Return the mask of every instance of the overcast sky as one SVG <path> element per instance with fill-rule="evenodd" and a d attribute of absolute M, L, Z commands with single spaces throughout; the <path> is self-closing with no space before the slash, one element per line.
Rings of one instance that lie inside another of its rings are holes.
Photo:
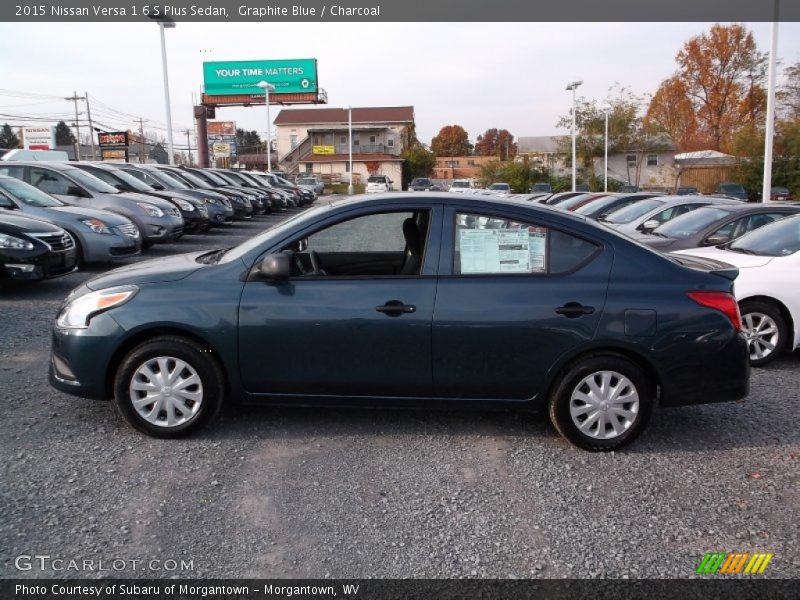
<path fill-rule="evenodd" d="M 350 23 L 211 24 L 181 23 L 166 32 L 174 130 L 192 128 L 192 96 L 202 89 L 202 61 L 295 58 L 318 58 L 319 84 L 328 92 L 329 107 L 414 105 L 419 139 L 428 143 L 442 125 L 457 123 L 465 126 L 472 139 L 489 127 L 508 128 L 515 136 L 556 134 L 558 117 L 568 112 L 571 99 L 564 86 L 572 77 L 585 80 L 578 95 L 602 100 L 615 83 L 642 94 L 654 92 L 661 81 L 675 70 L 674 56 L 687 38 L 708 30 L 711 24 L 697 23 L 587 24 L 515 23 L 455 24 L 437 23 Z M 0 29 L 0 55 L 3 63 L 0 96 L 0 122 L 21 123 L 20 115 L 70 119 L 72 104 L 59 98 L 88 91 L 94 120 L 113 128 L 137 128 L 132 116 L 147 118 L 146 130 L 165 124 L 158 29 L 155 24 L 0 24 Z M 785 65 L 800 61 L 800 23 L 783 23 L 780 27 L 778 55 Z M 217 119 L 236 121 L 238 126 L 265 132 L 264 106 L 218 110 Z M 769 49 L 770 23 L 748 24 L 762 52 Z M 9 91 L 53 96 L 57 98 L 29 98 L 10 95 Z M 185 143 L 185 134 L 175 141 Z"/>

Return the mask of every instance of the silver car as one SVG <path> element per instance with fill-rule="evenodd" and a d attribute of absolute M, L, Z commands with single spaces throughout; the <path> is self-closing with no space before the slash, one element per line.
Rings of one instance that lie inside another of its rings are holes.
<path fill-rule="evenodd" d="M 184 221 L 179 210 L 171 203 L 161 199 L 137 193 L 122 192 L 84 171 L 64 162 L 16 162 L 0 163 L 0 174 L 11 176 L 26 182 L 72 206 L 99 209 L 121 214 L 135 223 L 141 234 L 143 247 L 147 247 L 155 243 L 171 241 L 183 235 Z"/>
<path fill-rule="evenodd" d="M 11 177 L 0 175 L 0 208 L 16 211 L 26 216 L 46 220 L 65 229 L 75 242 L 78 263 L 87 262 L 109 262 L 118 258 L 139 254 L 141 250 L 141 237 L 137 226 L 129 219 L 121 215 L 101 210 L 68 206 L 57 199 L 22 181 Z"/>
<path fill-rule="evenodd" d="M 675 196 L 660 196 L 644 199 L 632 204 L 627 205 L 600 219 L 605 224 L 627 235 L 634 235 L 638 233 L 647 233 L 664 223 L 678 216 L 689 212 L 698 208 L 712 204 L 740 204 L 740 201 L 718 197 L 677 195 Z"/>

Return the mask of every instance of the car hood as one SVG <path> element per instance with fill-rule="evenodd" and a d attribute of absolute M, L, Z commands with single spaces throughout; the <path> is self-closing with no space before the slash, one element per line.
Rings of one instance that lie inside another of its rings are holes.
<path fill-rule="evenodd" d="M 170 201 L 147 194 L 136 192 L 122 192 L 116 196 L 121 198 L 125 198 L 139 202 L 144 202 L 152 204 L 162 209 L 170 209 L 176 206 Z"/>
<path fill-rule="evenodd" d="M 60 228 L 52 223 L 37 217 L 20 215 L 4 210 L 0 210 L 0 232 L 12 235 L 19 233 L 29 233 L 33 232 L 40 233 L 60 233 L 64 231 Z"/>
<path fill-rule="evenodd" d="M 113 227 L 115 226 L 132 223 L 125 217 L 108 211 L 72 206 L 64 206 L 62 207 L 53 207 L 50 209 L 42 209 L 48 211 L 52 210 L 69 217 L 76 222 L 86 219 L 98 219 Z M 40 213 L 47 218 L 46 212 Z"/>
<path fill-rule="evenodd" d="M 748 268 L 761 267 L 770 263 L 776 257 L 756 255 L 752 255 L 713 247 L 708 247 L 704 248 L 696 248 L 678 251 L 673 254 L 688 255 L 696 257 L 708 258 L 724 262 L 735 266 L 739 268 Z"/>
<path fill-rule="evenodd" d="M 669 247 L 675 244 L 678 240 L 671 238 L 662 237 L 644 234 L 638 234 L 632 237 L 633 239 L 650 247 L 660 249 Z"/>
<path fill-rule="evenodd" d="M 172 256 L 140 262 L 112 270 L 91 279 L 85 283 L 89 289 L 96 290 L 122 285 L 155 283 L 177 281 L 187 277 L 205 265 L 196 261 L 197 257 L 208 251 L 190 253 Z"/>

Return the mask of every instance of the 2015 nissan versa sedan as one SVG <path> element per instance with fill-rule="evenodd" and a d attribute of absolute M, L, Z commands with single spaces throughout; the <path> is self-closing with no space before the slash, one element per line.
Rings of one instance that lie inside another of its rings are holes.
<path fill-rule="evenodd" d="M 445 407 L 457 405 L 546 409 L 557 430 L 574 445 L 591 450 L 610 450 L 627 444 L 642 431 L 656 405 L 671 406 L 738 400 L 748 393 L 749 371 L 747 347 L 732 289 L 737 269 L 719 261 L 659 254 L 592 221 L 543 206 L 488 197 L 429 193 L 391 194 L 338 201 L 305 211 L 234 248 L 192 253 L 140 263 L 102 274 L 73 291 L 60 309 L 54 327 L 49 381 L 61 391 L 90 398 L 114 398 L 119 411 L 133 427 L 155 437 L 181 437 L 209 423 L 224 402 Z"/>

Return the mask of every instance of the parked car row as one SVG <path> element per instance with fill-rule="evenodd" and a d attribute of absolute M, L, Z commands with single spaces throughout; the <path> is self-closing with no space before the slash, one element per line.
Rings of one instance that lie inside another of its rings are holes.
<path fill-rule="evenodd" d="M 59 276 L 77 269 L 82 263 L 109 262 L 139 253 L 154 244 L 173 241 L 187 234 L 204 232 L 232 221 L 270 213 L 274 210 L 311 204 L 317 197 L 313 190 L 305 189 L 271 173 L 116 163 L 40 161 L 0 161 L 0 276 L 0 280 L 29 281 Z"/>

